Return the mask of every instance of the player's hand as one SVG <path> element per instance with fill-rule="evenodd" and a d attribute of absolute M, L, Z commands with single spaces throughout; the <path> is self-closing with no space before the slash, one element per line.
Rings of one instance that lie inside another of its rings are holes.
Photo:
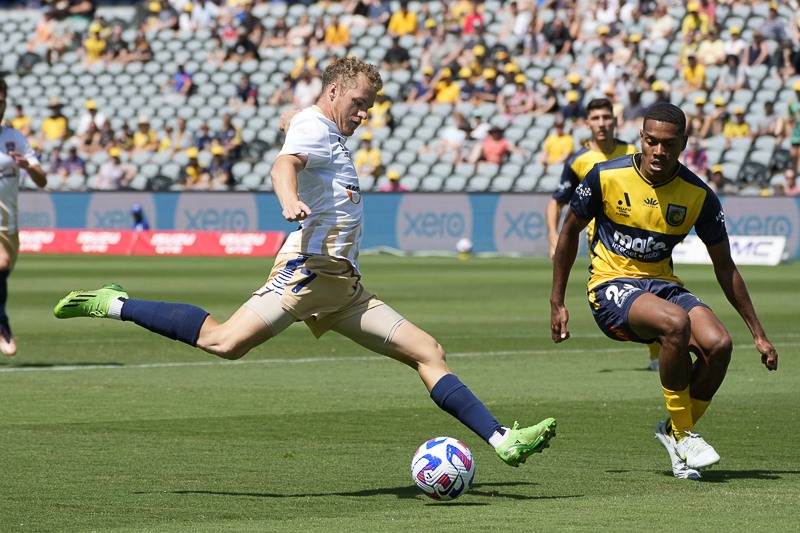
<path fill-rule="evenodd" d="M 290 124 L 294 116 L 300 112 L 300 110 L 286 110 L 281 114 L 279 124 L 279 129 L 284 132 L 288 131 Z"/>
<path fill-rule="evenodd" d="M 778 364 L 778 355 L 776 350 L 772 344 L 766 339 L 757 338 L 755 341 L 757 349 L 762 354 L 761 358 L 762 362 L 769 371 L 777 370 Z"/>
<path fill-rule="evenodd" d="M 570 338 L 570 334 L 566 327 L 569 319 L 569 315 L 568 311 L 564 305 L 555 305 L 551 304 L 551 318 L 550 322 L 551 330 L 551 337 L 555 343 L 560 343 Z"/>
<path fill-rule="evenodd" d="M 284 208 L 282 212 L 285 219 L 290 222 L 297 222 L 306 219 L 312 212 L 308 206 L 301 201 L 298 200 L 291 203 Z"/>
<path fill-rule="evenodd" d="M 558 241 L 558 234 L 557 234 L 553 237 L 552 235 L 549 239 L 550 249 L 550 257 L 551 261 L 553 260 L 555 253 Z"/>
<path fill-rule="evenodd" d="M 28 161 L 24 156 L 19 153 L 15 151 L 8 151 L 8 155 L 13 158 L 16 165 L 20 168 L 25 169 L 29 169 L 30 165 Z"/>

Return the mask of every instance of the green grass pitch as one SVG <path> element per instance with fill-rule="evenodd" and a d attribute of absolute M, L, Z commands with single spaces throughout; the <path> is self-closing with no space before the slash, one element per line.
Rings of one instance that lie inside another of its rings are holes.
<path fill-rule="evenodd" d="M 558 434 L 550 448 L 516 470 L 503 464 L 486 444 L 434 405 L 414 372 L 396 362 L 373 355 L 332 332 L 317 342 L 302 323 L 231 364 L 126 323 L 83 319 L 57 321 L 51 307 L 68 291 L 118 281 L 136 298 L 192 302 L 224 320 L 263 282 L 272 261 L 246 258 L 123 258 L 25 255 L 10 280 L 9 313 L 20 348 L 17 357 L 0 359 L 0 531 L 113 531 L 667 531 L 797 531 L 800 520 L 800 364 L 797 357 L 800 340 L 800 268 L 795 264 L 741 268 L 765 329 L 780 353 L 778 372 L 766 372 L 745 325 L 723 297 L 709 266 L 679 266 L 675 269 L 690 288 L 719 314 L 734 339 L 735 349 L 727 380 L 698 428 L 723 458 L 699 483 L 672 477 L 667 455 L 653 437 L 655 424 L 666 415 L 657 374 L 646 371 L 646 347 L 607 340 L 598 330 L 584 301 L 585 257 L 577 262 L 568 291 L 572 339 L 558 347 L 549 338 L 550 263 L 547 259 L 363 257 L 365 286 L 435 337 L 444 345 L 452 369 L 504 424 L 533 424 L 550 415 L 559 419 Z M 472 489 L 455 502 L 439 504 L 418 494 L 409 474 L 412 455 L 421 442 L 441 434 L 456 437 L 471 447 L 478 472 Z"/>

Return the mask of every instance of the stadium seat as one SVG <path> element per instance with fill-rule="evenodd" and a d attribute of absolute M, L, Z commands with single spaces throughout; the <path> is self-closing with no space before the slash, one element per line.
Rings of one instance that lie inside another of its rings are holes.
<path fill-rule="evenodd" d="M 794 163 L 789 150 L 782 148 L 774 150 L 770 164 L 771 168 L 777 171 L 782 171 L 794 165 Z"/>
<path fill-rule="evenodd" d="M 500 174 L 494 177 L 491 181 L 489 188 L 489 192 L 509 192 L 513 189 L 514 183 L 516 179 L 517 175 L 506 175 L 503 171 Z"/>
<path fill-rule="evenodd" d="M 747 162 L 756 163 L 763 166 L 763 167 L 768 168 L 771 166 L 772 156 L 772 150 L 755 150 L 750 152 L 747 156 Z"/>
<path fill-rule="evenodd" d="M 428 164 L 420 162 L 410 164 L 406 172 L 406 176 L 413 176 L 417 177 L 421 179 L 428 175 L 429 175 L 431 166 Z"/>
<path fill-rule="evenodd" d="M 449 192 L 461 192 L 465 190 L 468 178 L 467 176 L 461 175 L 451 175 L 445 179 L 444 183 L 442 187 L 442 191 Z"/>
<path fill-rule="evenodd" d="M 442 189 L 445 178 L 437 175 L 427 175 L 422 178 L 419 185 L 418 190 L 425 192 L 437 192 Z"/>
<path fill-rule="evenodd" d="M 235 169 L 231 169 L 234 177 L 240 186 L 248 190 L 258 190 L 263 182 L 263 178 L 261 175 L 254 173 L 249 173 L 242 175 L 236 173 Z"/>
<path fill-rule="evenodd" d="M 742 165 L 738 175 L 738 181 L 751 185 L 762 187 L 766 186 L 768 184 L 770 176 L 769 168 L 765 165 L 751 161 L 747 161 Z"/>
<path fill-rule="evenodd" d="M 492 181 L 492 177 L 478 173 L 472 176 L 468 181 L 465 190 L 468 192 L 486 192 L 489 188 Z"/>
<path fill-rule="evenodd" d="M 526 174 L 520 176 L 515 180 L 514 185 L 512 189 L 513 192 L 531 192 L 535 190 L 539 179 L 539 175 L 528 172 L 524 173 Z"/>
<path fill-rule="evenodd" d="M 128 183 L 127 188 L 134 190 L 145 190 L 150 182 L 150 178 L 140 173 L 139 173 Z"/>

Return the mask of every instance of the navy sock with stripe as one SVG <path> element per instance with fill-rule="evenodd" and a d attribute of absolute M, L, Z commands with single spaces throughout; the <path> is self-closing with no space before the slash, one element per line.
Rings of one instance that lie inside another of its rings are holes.
<path fill-rule="evenodd" d="M 487 442 L 497 431 L 501 431 L 502 427 L 488 410 L 482 402 L 476 398 L 472 392 L 453 374 L 447 374 L 436 383 L 430 392 L 430 396 L 439 407 L 456 418 L 463 424 Z"/>

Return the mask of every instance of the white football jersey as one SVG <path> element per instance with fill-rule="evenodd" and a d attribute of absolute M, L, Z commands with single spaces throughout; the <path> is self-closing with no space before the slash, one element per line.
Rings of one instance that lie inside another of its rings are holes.
<path fill-rule="evenodd" d="M 34 151 L 23 134 L 17 130 L 9 127 L 2 127 L 0 134 L 0 231 L 10 234 L 18 233 L 17 220 L 17 203 L 19 188 L 22 179 L 19 168 L 12 157 L 7 154 L 11 151 L 15 151 L 25 157 L 31 165 L 40 165 Z"/>
<path fill-rule="evenodd" d="M 358 270 L 358 246 L 362 232 L 363 209 L 357 173 L 345 143 L 346 139 L 332 121 L 326 118 L 316 105 L 299 112 L 293 119 L 280 154 L 302 154 L 308 157 L 307 165 L 297 176 L 299 199 L 309 207 L 312 213 L 307 219 L 303 220 L 298 230 L 290 234 L 282 248 L 281 253 L 323 254 L 346 259 Z"/>

